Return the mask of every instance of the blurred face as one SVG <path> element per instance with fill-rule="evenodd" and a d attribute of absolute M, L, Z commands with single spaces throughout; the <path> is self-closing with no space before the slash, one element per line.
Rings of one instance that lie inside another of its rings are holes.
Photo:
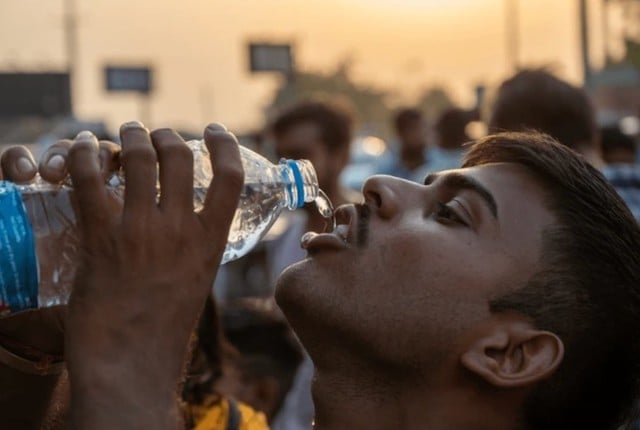
<path fill-rule="evenodd" d="M 306 234 L 303 243 L 309 257 L 285 270 L 278 283 L 276 298 L 313 359 L 319 363 L 334 347 L 367 360 L 395 365 L 431 366 L 455 351 L 456 343 L 474 324 L 488 317 L 490 300 L 510 290 L 522 287 L 540 268 L 541 232 L 555 220 L 544 206 L 544 193 L 525 169 L 515 164 L 501 163 L 445 172 L 428 177 L 425 186 L 386 176 L 371 177 L 364 186 L 366 204 L 362 206 L 343 206 L 337 211 L 338 227 L 333 234 Z"/>
<path fill-rule="evenodd" d="M 406 126 L 400 133 L 400 139 L 403 147 L 412 150 L 421 150 L 427 147 L 427 128 L 426 123 L 422 120 L 418 120 Z"/>
<path fill-rule="evenodd" d="M 310 123 L 302 123 L 293 127 L 276 140 L 276 153 L 278 157 L 293 159 L 308 159 L 313 165 L 317 174 L 320 187 L 324 189 L 329 188 L 328 184 L 336 179 L 342 168 L 341 161 L 329 151 L 321 138 L 321 133 L 317 125 Z"/>

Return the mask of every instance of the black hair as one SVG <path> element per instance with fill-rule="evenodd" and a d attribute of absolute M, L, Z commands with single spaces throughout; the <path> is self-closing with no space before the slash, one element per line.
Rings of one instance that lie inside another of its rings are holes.
<path fill-rule="evenodd" d="M 585 146 L 592 147 L 597 146 L 598 136 L 594 110 L 587 94 L 584 90 L 561 80 L 544 70 L 523 70 L 507 80 L 500 86 L 489 123 L 490 132 L 535 130 L 550 135 L 561 143 L 575 150 Z"/>
<path fill-rule="evenodd" d="M 541 329 L 551 331 L 560 337 L 565 347 L 564 360 L 555 374 L 535 387 L 525 404 L 523 418 L 531 429 L 558 430 L 572 428 L 614 430 L 630 417 L 637 396 L 640 371 L 640 353 L 637 337 L 640 319 L 640 228 L 624 203 L 602 174 L 567 147 L 561 145 L 548 136 L 535 133 L 504 133 L 484 138 L 471 147 L 465 158 L 464 167 L 500 162 L 516 163 L 524 166 L 534 174 L 546 191 L 548 207 L 558 221 L 543 233 L 542 270 L 523 286 L 492 301 L 490 307 L 492 312 L 517 311 L 529 317 Z"/>
<path fill-rule="evenodd" d="M 297 104 L 286 110 L 277 117 L 271 126 L 271 130 L 276 138 L 283 136 L 293 128 L 301 124 L 311 123 L 318 127 L 320 134 L 320 138 L 324 145 L 331 151 L 335 152 L 348 151 L 351 144 L 353 120 L 351 114 L 346 110 L 335 105 L 323 102 L 309 101 L 305 101 Z"/>

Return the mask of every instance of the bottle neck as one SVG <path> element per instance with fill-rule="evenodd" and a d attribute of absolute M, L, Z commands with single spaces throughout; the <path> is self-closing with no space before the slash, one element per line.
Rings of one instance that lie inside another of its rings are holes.
<path fill-rule="evenodd" d="M 307 160 L 288 160 L 282 159 L 279 165 L 285 186 L 287 200 L 286 207 L 291 210 L 303 207 L 305 203 L 314 202 L 318 196 L 318 189 L 319 191 L 317 176 L 311 162 Z"/>

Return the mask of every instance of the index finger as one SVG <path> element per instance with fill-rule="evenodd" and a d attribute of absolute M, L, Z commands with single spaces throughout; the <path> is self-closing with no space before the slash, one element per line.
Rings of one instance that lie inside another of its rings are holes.
<path fill-rule="evenodd" d="M 234 135 L 229 133 L 224 126 L 217 124 L 211 124 L 205 130 L 204 136 L 206 145 L 210 153 L 212 168 L 214 175 L 206 195 L 203 208 L 199 215 L 203 223 L 214 240 L 228 236 L 229 228 L 237 207 L 241 191 L 244 184 L 244 173 L 237 141 Z"/>

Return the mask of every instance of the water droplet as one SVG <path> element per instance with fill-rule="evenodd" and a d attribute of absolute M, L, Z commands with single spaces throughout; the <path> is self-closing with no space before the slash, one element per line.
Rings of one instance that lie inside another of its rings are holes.
<path fill-rule="evenodd" d="M 331 221 L 331 230 L 335 229 L 336 223 L 334 215 L 334 209 L 332 204 L 330 200 L 324 191 L 319 189 L 318 192 L 318 196 L 315 200 L 316 207 L 321 215 L 326 219 Z"/>

